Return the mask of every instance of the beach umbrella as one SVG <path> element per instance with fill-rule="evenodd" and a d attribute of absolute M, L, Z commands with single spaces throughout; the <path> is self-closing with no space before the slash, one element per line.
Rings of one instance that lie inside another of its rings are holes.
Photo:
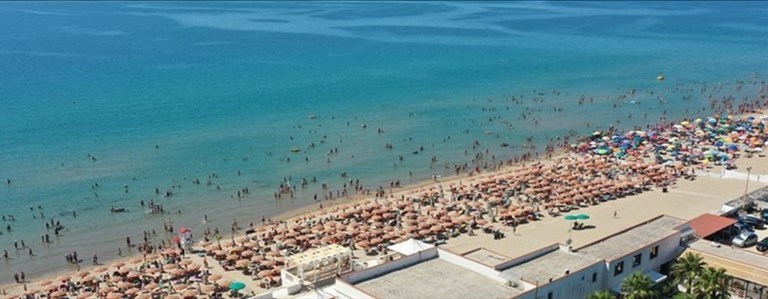
<path fill-rule="evenodd" d="M 187 289 L 188 287 L 188 285 L 181 283 L 173 286 L 173 288 L 175 291 L 180 292 Z"/>
<path fill-rule="evenodd" d="M 132 287 L 133 285 L 133 284 L 126 282 L 120 282 L 117 284 L 118 288 L 123 289 L 127 289 Z"/>
<path fill-rule="evenodd" d="M 256 275 L 260 278 L 264 278 L 270 275 L 271 273 L 271 271 L 269 270 L 263 270 L 261 271 Z"/>
<path fill-rule="evenodd" d="M 212 285 L 205 285 L 201 286 L 200 290 L 205 293 L 211 293 L 215 291 L 216 287 Z"/>
<path fill-rule="evenodd" d="M 237 291 L 245 288 L 246 286 L 244 283 L 240 282 L 234 282 L 230 284 L 229 287 L 230 290 Z"/>
<path fill-rule="evenodd" d="M 39 283 L 41 284 L 39 285 L 44 286 L 49 285 L 54 281 L 49 280 L 45 280 Z"/>
<path fill-rule="evenodd" d="M 79 299 L 84 299 L 92 297 L 95 294 L 92 292 L 85 292 L 80 294 L 76 297 Z"/>
<path fill-rule="evenodd" d="M 187 271 L 192 272 L 198 271 L 202 266 L 198 264 L 194 264 L 187 267 Z"/>
<path fill-rule="evenodd" d="M 579 220 L 579 219 L 578 215 L 567 215 L 563 217 L 565 218 L 563 219 L 571 221 L 578 220 Z"/>
<path fill-rule="evenodd" d="M 136 288 L 131 288 L 125 291 L 126 296 L 127 295 L 134 295 L 140 292 L 140 289 Z"/>
<path fill-rule="evenodd" d="M 248 260 L 238 260 L 236 263 L 236 268 L 248 267 L 250 261 Z"/>
<path fill-rule="evenodd" d="M 222 279 L 222 280 L 217 281 L 216 284 L 222 287 L 228 287 L 231 283 L 230 281 Z"/>
<path fill-rule="evenodd" d="M 56 291 L 59 287 L 59 285 L 55 284 L 50 284 L 44 288 L 45 291 L 50 292 Z"/>
<path fill-rule="evenodd" d="M 585 214 L 578 214 L 580 215 L 575 215 L 576 219 L 581 220 L 586 220 L 590 219 L 590 216 Z"/>
<path fill-rule="evenodd" d="M 60 298 L 66 296 L 66 291 L 62 290 L 60 290 L 55 292 L 54 292 L 50 294 L 50 297 L 53 298 Z"/>
<path fill-rule="evenodd" d="M 199 293 L 198 291 L 193 289 L 188 289 L 190 290 L 187 290 L 182 293 L 183 297 L 188 298 L 192 298 L 196 297 Z"/>
<path fill-rule="evenodd" d="M 176 269 L 177 267 L 177 265 L 175 264 L 167 264 L 163 266 L 163 269 L 167 271 L 168 270 Z"/>

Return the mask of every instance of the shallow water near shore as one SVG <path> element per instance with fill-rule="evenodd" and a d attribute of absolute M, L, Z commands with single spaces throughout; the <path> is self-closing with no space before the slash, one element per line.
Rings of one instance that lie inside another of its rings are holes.
<path fill-rule="evenodd" d="M 761 80 L 760 72 L 768 66 L 764 53 L 768 46 L 767 7 L 761 3 L 742 3 L 737 7 L 723 3 L 488 3 L 208 3 L 109 3 L 5 3 L 0 6 L 0 83 L 0 175 L 12 181 L 0 187 L 0 214 L 16 216 L 11 233 L 0 227 L 0 249 L 9 250 L 12 259 L 0 264 L 0 284 L 12 282 L 10 273 L 23 270 L 29 278 L 68 267 L 63 255 L 74 250 L 87 260 L 95 252 L 102 261 L 114 258 L 127 235 L 139 243 L 142 230 L 156 229 L 159 234 L 169 217 L 176 227 L 184 225 L 199 233 L 205 226 L 218 227 L 225 233 L 234 217 L 244 226 L 249 222 L 311 204 L 323 181 L 336 191 L 349 178 L 359 179 L 368 188 L 387 186 L 391 180 L 414 182 L 452 173 L 443 163 L 470 163 L 475 153 L 486 151 L 500 159 L 520 154 L 527 135 L 542 149 L 547 137 L 562 136 L 572 129 L 582 134 L 613 123 L 622 127 L 655 122 L 664 110 L 669 120 L 705 115 L 711 96 L 755 97 L 758 93 L 749 82 Z M 274 200 L 273 191 L 289 175 L 293 186 L 314 176 L 319 180 L 291 199 Z M 40 212 L 68 227 L 58 239 L 45 228 Z M 167 215 L 148 215 L 138 202 L 151 200 L 166 207 Z M 23 240 L 34 249 L 36 257 L 12 249 L 14 240 Z M 54 242 L 43 247 L 39 236 L 48 232 Z M 239 188 L 248 188 L 251 193 L 241 199 L 233 198 Z M 109 213 L 112 206 L 129 208 L 129 213 Z M 154 193 L 172 189 L 176 195 L 166 198 Z M 576 105 L 581 94 L 594 100 Z M 630 98 L 620 98 L 634 88 L 638 92 Z M 748 82 L 736 92 L 737 81 Z M 214 172 L 210 187 L 204 182 Z M 662 72 L 666 81 L 654 80 Z M 511 102 L 512 95 L 525 104 Z M 335 147 L 339 154 L 327 155 Z"/>

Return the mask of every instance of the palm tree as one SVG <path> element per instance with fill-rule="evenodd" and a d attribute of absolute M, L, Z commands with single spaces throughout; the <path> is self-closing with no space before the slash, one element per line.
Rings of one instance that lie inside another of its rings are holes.
<path fill-rule="evenodd" d="M 684 284 L 687 294 L 692 294 L 695 281 L 696 281 L 704 269 L 705 263 L 700 255 L 688 252 L 677 260 L 675 264 L 672 266 L 671 273 L 675 278 L 675 284 Z"/>
<path fill-rule="evenodd" d="M 696 282 L 696 286 L 701 295 L 701 298 L 708 299 L 721 299 L 730 298 L 730 290 L 729 286 L 730 278 L 725 273 L 725 269 L 721 268 L 717 269 L 713 267 L 707 267 L 702 273 L 700 277 Z"/>
<path fill-rule="evenodd" d="M 589 294 L 587 298 L 588 299 L 613 299 L 615 298 L 613 294 L 610 291 L 606 290 L 600 290 Z"/>
<path fill-rule="evenodd" d="M 649 276 L 641 272 L 633 272 L 630 276 L 626 277 L 622 283 L 621 288 L 622 292 L 626 295 L 624 297 L 628 299 L 648 299 L 655 298 L 656 294 L 653 288 L 654 283 Z"/>

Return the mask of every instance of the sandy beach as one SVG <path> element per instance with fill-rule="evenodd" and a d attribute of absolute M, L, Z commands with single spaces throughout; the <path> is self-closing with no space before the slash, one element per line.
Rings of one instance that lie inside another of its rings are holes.
<path fill-rule="evenodd" d="M 444 248 L 460 253 L 480 248 L 485 248 L 512 258 L 549 244 L 564 243 L 569 237 L 573 241 L 572 246 L 578 247 L 619 231 L 660 214 L 664 214 L 684 219 L 691 219 L 703 213 L 718 211 L 724 202 L 738 197 L 744 193 L 744 181 L 740 180 L 699 176 L 694 181 L 680 180 L 666 193 L 656 190 L 606 202 L 576 210 L 580 213 L 588 213 L 592 218 L 586 222 L 596 228 L 573 232 L 569 230 L 571 222 L 566 221 L 561 217 L 545 217 L 541 220 L 519 226 L 514 233 L 511 227 L 500 225 L 495 226 L 508 236 L 504 239 L 494 240 L 491 235 L 478 232 L 476 236 L 461 235 L 448 241 Z M 463 175 L 442 178 L 436 182 L 431 180 L 395 189 L 387 196 L 393 198 L 411 195 L 433 187 L 466 184 L 496 176 L 505 175 L 518 170 L 521 166 L 510 166 L 497 171 L 486 172 L 470 177 Z M 347 199 L 322 202 L 324 208 L 319 210 L 319 205 L 310 206 L 274 217 L 273 220 L 290 222 L 297 221 L 309 215 L 314 216 L 325 215 L 337 211 L 338 206 L 358 204 L 374 201 L 370 197 L 359 195 Z M 749 167 L 753 167 L 752 174 L 768 175 L 767 158 L 752 157 L 739 160 L 740 170 Z M 236 271 L 226 271 L 217 263 L 209 263 L 213 265 L 209 269 L 211 273 L 221 275 L 230 281 L 250 281 L 247 277 Z M 24 293 L 21 283 L 1 286 L 10 296 Z M 137 256 L 130 256 L 118 261 L 110 261 L 110 272 L 118 270 L 115 264 L 126 263 L 135 260 Z M 29 287 L 41 281 L 52 280 L 63 273 L 52 273 L 47 277 L 28 282 Z M 247 292 L 259 293 L 266 290 L 248 282 Z M 764 187 L 765 184 L 752 182 L 749 186 L 750 191 Z M 202 264 L 202 258 L 191 255 L 188 259 L 198 264 Z M 550 159 L 543 160 L 544 163 L 550 163 L 566 154 L 560 154 Z M 81 270 L 92 271 L 100 266 L 84 266 Z M 712 173 L 720 173 L 721 166 L 706 170 Z M 370 258 L 357 251 L 363 259 Z M 239 235 L 237 239 L 242 240 L 243 236 Z"/>

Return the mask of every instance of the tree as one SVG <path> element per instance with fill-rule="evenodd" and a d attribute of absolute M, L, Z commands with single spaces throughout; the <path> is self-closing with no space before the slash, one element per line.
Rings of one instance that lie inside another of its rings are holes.
<path fill-rule="evenodd" d="M 606 290 L 600 290 L 589 294 L 587 298 L 588 299 L 613 299 L 615 298 L 613 294 L 610 291 Z"/>
<path fill-rule="evenodd" d="M 641 272 L 634 272 L 629 276 L 625 278 L 621 285 L 621 289 L 627 299 L 647 299 L 656 298 L 656 293 L 653 289 L 654 283 L 649 276 Z"/>
<path fill-rule="evenodd" d="M 706 299 L 725 299 L 730 298 L 730 290 L 729 286 L 730 278 L 725 274 L 725 269 L 721 268 L 717 269 L 713 267 L 706 267 L 699 278 L 696 282 L 696 288 L 700 295 L 698 297 Z"/>
<path fill-rule="evenodd" d="M 672 267 L 671 272 L 675 279 L 675 284 L 682 284 L 685 286 L 687 294 L 693 294 L 693 289 L 695 282 L 704 270 L 705 264 L 701 256 L 690 252 L 688 252 L 680 258 L 677 261 Z"/>

